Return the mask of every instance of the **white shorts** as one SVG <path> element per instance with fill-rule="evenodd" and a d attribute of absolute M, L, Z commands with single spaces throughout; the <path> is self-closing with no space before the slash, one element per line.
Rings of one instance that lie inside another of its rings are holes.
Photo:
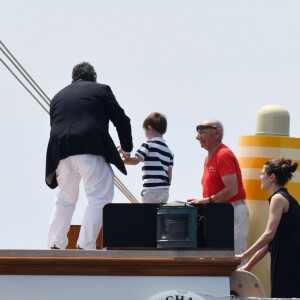
<path fill-rule="evenodd" d="M 169 188 L 157 188 L 155 189 L 144 189 L 141 194 L 142 196 L 142 203 L 167 203 L 167 202 L 169 198 Z"/>

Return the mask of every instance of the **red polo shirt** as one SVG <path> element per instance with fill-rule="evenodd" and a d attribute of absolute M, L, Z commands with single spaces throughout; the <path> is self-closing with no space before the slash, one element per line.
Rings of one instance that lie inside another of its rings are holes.
<path fill-rule="evenodd" d="M 223 182 L 222 177 L 229 174 L 236 173 L 237 177 L 238 185 L 238 193 L 233 197 L 227 200 L 228 204 L 245 198 L 246 196 L 242 181 L 241 170 L 237 159 L 231 150 L 225 145 L 221 144 L 216 150 L 213 154 L 209 161 L 205 160 L 204 167 L 204 171 L 203 176 L 201 181 L 203 189 L 203 197 L 206 198 L 212 196 L 216 194 L 225 187 Z"/>

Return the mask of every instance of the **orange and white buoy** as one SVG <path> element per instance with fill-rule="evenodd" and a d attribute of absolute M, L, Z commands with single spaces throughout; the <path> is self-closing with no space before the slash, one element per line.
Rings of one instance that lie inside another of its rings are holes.
<path fill-rule="evenodd" d="M 289 130 L 290 118 L 289 113 L 284 107 L 276 105 L 269 105 L 261 108 L 258 113 L 256 127 L 256 135 L 240 136 L 238 152 L 238 158 L 242 172 L 243 182 L 246 192 L 246 198 L 250 214 L 250 222 L 248 246 L 251 246 L 259 237 L 267 226 L 269 204 L 267 200 L 270 196 L 267 191 L 261 189 L 261 183 L 259 178 L 263 166 L 266 161 L 275 158 L 286 157 L 298 162 L 300 167 L 300 138 L 295 138 L 289 137 Z M 270 258 L 269 255 L 254 267 L 252 271 L 260 280 L 267 294 L 270 294 Z M 300 171 L 294 173 L 293 179 L 288 183 L 287 187 L 289 191 L 296 199 L 300 200 Z"/>

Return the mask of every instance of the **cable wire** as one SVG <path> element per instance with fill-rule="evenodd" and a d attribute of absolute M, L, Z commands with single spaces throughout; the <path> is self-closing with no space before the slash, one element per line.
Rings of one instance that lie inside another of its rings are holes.
<path fill-rule="evenodd" d="M 50 98 L 46 94 L 34 80 L 17 60 L 14 56 L 3 43 L 4 42 L 0 41 L 0 50 L 11 63 L 19 73 L 34 90 L 38 95 L 41 99 L 39 100 L 38 98 L 26 85 L 16 74 L 11 67 L 0 58 L 1 62 L 6 68 L 16 79 L 27 91 L 42 108 L 46 112 L 50 115 Z M 115 186 L 119 189 L 130 202 L 135 203 L 140 203 L 126 187 L 117 176 L 114 176 L 114 182 Z"/>

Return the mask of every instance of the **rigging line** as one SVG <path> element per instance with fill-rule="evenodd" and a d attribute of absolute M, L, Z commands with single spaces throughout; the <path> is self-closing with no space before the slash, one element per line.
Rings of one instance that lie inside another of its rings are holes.
<path fill-rule="evenodd" d="M 11 56 L 20 67 L 22 71 L 16 65 L 9 56 L 6 54 L 0 46 L 0 49 L 16 68 L 20 73 L 41 97 L 48 106 L 50 106 L 50 99 L 43 91 L 27 72 L 16 59 L 1 41 L 0 42 L 0 43 Z M 120 180 L 119 178 L 114 175 L 114 183 L 123 194 L 133 203 L 139 203 L 138 201 L 133 195 Z M 9 71 L 19 82 L 30 94 L 43 109 L 49 114 L 50 114 L 49 109 L 47 110 L 44 106 L 36 97 L 26 86 L 3 60 L 0 57 L 0 60 L 3 64 Z M 41 95 L 42 92 L 46 99 Z M 28 77 L 28 78 L 23 74 L 25 73 Z M 37 91 L 38 88 L 41 92 Z M 29 81 L 31 80 L 32 82 Z"/>
<path fill-rule="evenodd" d="M 120 186 L 120 188 L 124 189 L 123 190 L 128 196 L 129 197 L 134 201 L 131 202 L 139 203 L 139 202 L 134 196 L 121 181 L 118 177 L 115 176 L 115 181 L 117 181 Z"/>
<path fill-rule="evenodd" d="M 123 192 L 124 195 L 126 192 L 127 198 L 130 198 L 132 203 L 139 203 L 138 201 L 133 195 L 120 180 L 119 178 L 115 176 L 115 183 L 120 186 L 117 187 Z"/>
<path fill-rule="evenodd" d="M 139 203 L 135 198 L 129 191 L 119 180 L 116 176 L 114 180 L 116 186 L 117 186 L 120 191 L 133 203 Z"/>
<path fill-rule="evenodd" d="M 14 56 L 7 48 L 3 43 L 1 40 L 0 43 L 3 47 L 7 53 L 6 53 L 0 48 L 1 50 L 9 60 L 12 60 L 8 57 L 7 52 L 10 56 L 21 69 L 31 81 L 33 83 L 32 86 L 35 85 L 35 86 L 44 96 L 39 95 L 44 99 L 44 101 L 49 103 L 50 105 L 50 99 L 37 83 L 34 80 L 27 72 Z M 30 81 L 26 78 L 26 79 L 28 82 Z M 13 64 L 15 65 L 14 62 Z M 24 74 L 23 76 L 25 77 Z"/>
<path fill-rule="evenodd" d="M 114 178 L 114 183 L 123 194 L 129 199 L 130 199 L 131 202 L 133 202 L 129 194 L 125 191 L 116 178 Z"/>
<path fill-rule="evenodd" d="M 114 183 L 119 190 L 127 197 L 130 202 L 135 203 L 139 203 L 137 200 L 126 187 L 119 179 L 118 177 L 114 176 Z M 5 62 L 0 58 L 0 60 L 2 63 L 17 80 L 28 92 L 44 110 L 45 111 L 49 114 L 50 114 L 49 110 L 46 109 L 43 105 L 35 96 L 26 86 L 17 76 Z"/>
<path fill-rule="evenodd" d="M 43 106 L 43 105 L 35 96 L 26 86 L 14 73 L 4 61 L 0 58 L 0 60 L 2 63 L 10 72 L 19 82 L 31 95 L 42 108 L 48 113 L 50 112 Z"/>
<path fill-rule="evenodd" d="M 0 49 L 6 57 L 13 65 L 19 72 L 23 77 L 31 86 L 39 95 L 44 102 L 48 105 L 50 105 L 50 100 L 49 100 L 42 95 L 41 92 L 44 94 L 45 94 L 37 85 L 37 87 L 29 80 L 27 76 L 29 76 L 28 73 L 26 72 L 27 74 L 24 74 L 22 70 L 24 69 L 21 70 L 16 64 L 4 51 L 0 45 Z M 1 40 L 0 42 L 1 44 Z"/>

